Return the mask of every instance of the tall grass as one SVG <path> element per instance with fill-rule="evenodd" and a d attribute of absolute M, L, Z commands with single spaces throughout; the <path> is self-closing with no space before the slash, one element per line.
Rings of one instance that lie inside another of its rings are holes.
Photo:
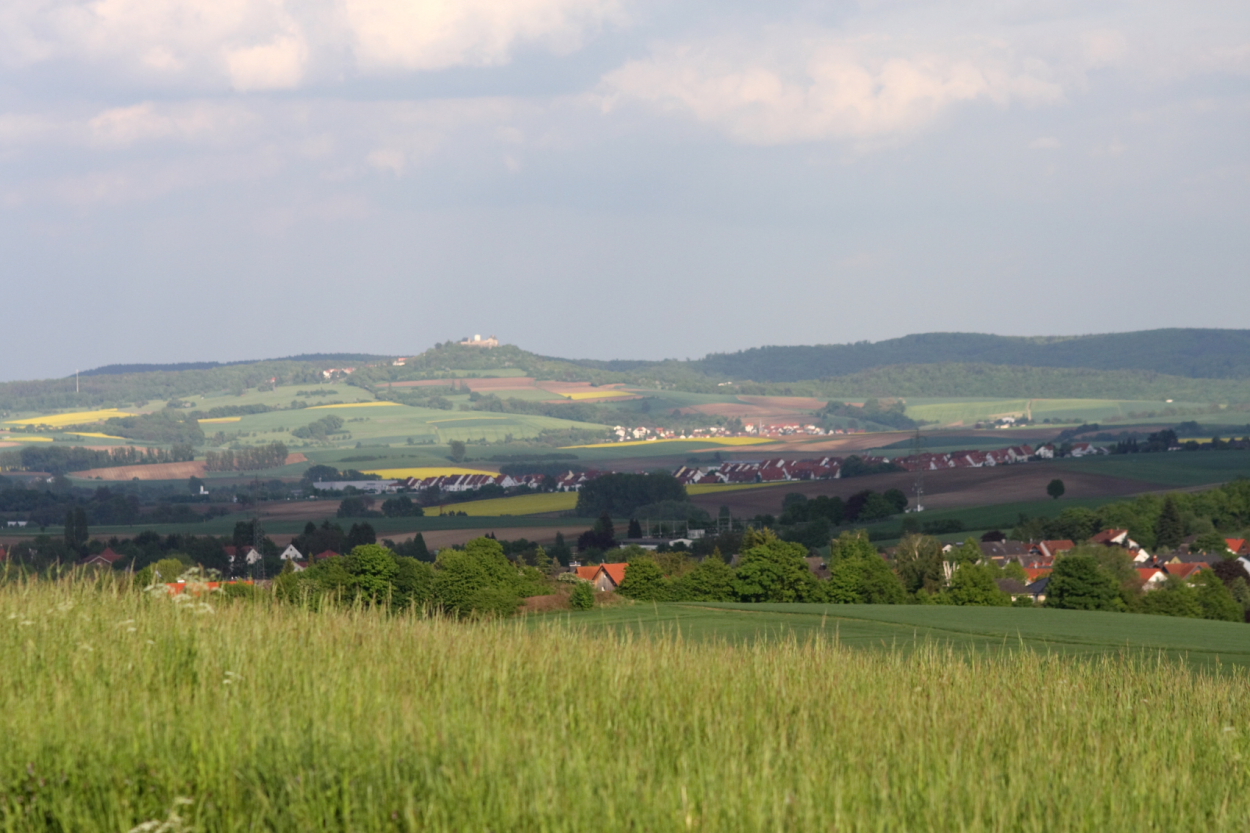
<path fill-rule="evenodd" d="M 80 583 L 31 583 L 0 588 L 0 826 L 5 830 L 130 830 L 139 825 L 170 830 L 893 830 L 1245 830 L 1250 813 L 1250 736 L 1245 673 L 1211 676 L 1170 662 L 1110 658 L 1085 662 L 1023 651 L 970 657 L 937 646 L 909 653 L 846 650 L 834 638 L 744 645 L 584 634 L 562 625 L 529 629 L 514 622 L 468 624 L 356 611 L 311 611 L 251 601 L 180 602 Z"/>

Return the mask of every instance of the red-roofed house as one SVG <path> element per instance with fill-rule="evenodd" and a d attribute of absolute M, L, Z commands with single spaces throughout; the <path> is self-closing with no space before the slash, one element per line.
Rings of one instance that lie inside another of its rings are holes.
<path fill-rule="evenodd" d="M 1076 546 L 1075 542 L 1065 539 L 1063 540 L 1052 540 L 1042 541 L 1037 544 L 1038 552 L 1045 557 L 1053 559 L 1056 555 L 1073 550 Z"/>
<path fill-rule="evenodd" d="M 1135 568 L 1141 578 L 1143 591 L 1149 591 L 1155 589 L 1166 581 L 1167 575 L 1163 570 L 1154 568 Z"/>
<path fill-rule="evenodd" d="M 1248 539 L 1237 539 L 1229 538 L 1224 540 L 1229 551 L 1238 556 L 1243 555 L 1250 554 L 1250 548 L 1248 548 Z"/>
<path fill-rule="evenodd" d="M 328 549 L 312 556 L 312 560 L 322 560 L 328 558 L 339 557 L 340 554 L 334 551 Z"/>
<path fill-rule="evenodd" d="M 103 552 L 86 557 L 78 562 L 80 566 L 98 566 L 111 567 L 117 562 L 124 558 L 124 556 L 115 552 L 110 548 L 106 548 Z"/>
<path fill-rule="evenodd" d="M 1202 562 L 1195 562 L 1193 563 L 1166 564 L 1163 569 L 1170 575 L 1175 576 L 1183 580 L 1189 580 L 1204 570 L 1209 569 L 1209 564 Z"/>
<path fill-rule="evenodd" d="M 1023 568 L 1029 579 L 1030 583 L 1049 576 L 1052 572 L 1052 569 L 1048 568 Z"/>
<path fill-rule="evenodd" d="M 607 564 L 578 567 L 577 572 L 578 577 L 591 582 L 599 592 L 614 591 L 624 579 L 628 564 L 623 562 Z"/>

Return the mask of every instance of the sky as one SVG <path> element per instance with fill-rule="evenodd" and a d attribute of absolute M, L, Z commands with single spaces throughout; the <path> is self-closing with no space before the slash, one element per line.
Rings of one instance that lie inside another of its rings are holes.
<path fill-rule="evenodd" d="M 1014 0 L 950 2 L 769 0 L 4 0 L 0 15 L 0 380 L 55 377 L 111 363 L 237 360 L 319 352 L 410 354 L 480 332 L 546 355 L 595 358 L 689 358 L 769 344 L 844 343 L 935 331 L 1060 335 L 1183 326 L 1247 328 L 1250 314 L 1250 7 L 1244 0 Z"/>

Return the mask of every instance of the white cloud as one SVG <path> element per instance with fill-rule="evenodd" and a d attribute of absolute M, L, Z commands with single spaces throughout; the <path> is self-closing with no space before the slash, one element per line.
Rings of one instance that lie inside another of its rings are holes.
<path fill-rule="evenodd" d="M 579 48 L 587 34 L 619 14 L 617 0 L 412 0 L 403 3 L 395 0 L 342 0 L 342 10 L 354 39 L 355 56 L 360 66 L 367 70 L 430 70 L 458 66 L 487 66 L 505 64 L 518 44 L 538 43 L 560 54 Z"/>
<path fill-rule="evenodd" d="M 10 0 L 0 10 L 0 65 L 24 67 L 55 61 L 93 66 L 129 81 L 219 89 L 226 87 L 242 92 L 293 88 L 306 84 L 319 68 L 324 77 L 339 78 L 352 71 L 434 70 L 457 66 L 491 66 L 507 63 L 517 47 L 530 44 L 561 54 L 576 49 L 605 22 L 619 18 L 618 0 L 249 0 Z"/>
<path fill-rule="evenodd" d="M 813 34 L 787 30 L 775 32 L 766 42 L 723 41 L 658 49 L 650 59 L 632 62 L 605 77 L 609 107 L 623 99 L 641 100 L 669 110 L 685 111 L 746 143 L 768 145 L 840 139 L 872 140 L 916 132 L 958 103 L 985 100 L 1004 106 L 1013 102 L 1052 103 L 1063 99 L 1063 90 L 1045 66 L 1020 60 L 1005 45 L 974 41 L 959 49 L 939 48 L 884 36 L 847 38 L 830 33 Z"/>

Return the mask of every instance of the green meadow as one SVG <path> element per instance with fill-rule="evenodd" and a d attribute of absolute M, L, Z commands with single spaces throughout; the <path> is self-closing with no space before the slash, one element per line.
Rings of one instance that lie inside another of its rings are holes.
<path fill-rule="evenodd" d="M 0 586 L 0 825 L 4 830 L 701 831 L 814 830 L 875 831 L 1242 831 L 1250 814 L 1250 733 L 1244 668 L 1190 662 L 1184 638 L 1165 648 L 1154 635 L 1142 652 L 1117 649 L 1072 654 L 1052 647 L 1087 631 L 1086 619 L 1012 617 L 971 624 L 987 643 L 972 650 L 957 621 L 873 619 L 873 611 L 727 612 L 773 638 L 742 639 L 718 625 L 694 633 L 696 616 L 660 621 L 668 609 L 637 606 L 541 620 L 460 622 L 366 609 L 313 610 L 262 600 L 170 597 L 111 585 L 44 581 Z M 1016 647 L 988 651 L 990 640 Z"/>
<path fill-rule="evenodd" d="M 1068 656 L 1127 655 L 1168 659 L 1211 668 L 1250 667 L 1250 630 L 1244 624 L 1132 614 L 1028 608 L 858 605 L 701 603 L 642 604 L 602 607 L 588 614 L 565 614 L 561 619 L 610 632 L 650 636 L 665 635 L 697 640 L 724 640 L 735 643 L 795 638 L 801 641 L 821 637 L 851 648 L 913 651 L 933 645 L 965 652 L 1027 651 Z"/>

